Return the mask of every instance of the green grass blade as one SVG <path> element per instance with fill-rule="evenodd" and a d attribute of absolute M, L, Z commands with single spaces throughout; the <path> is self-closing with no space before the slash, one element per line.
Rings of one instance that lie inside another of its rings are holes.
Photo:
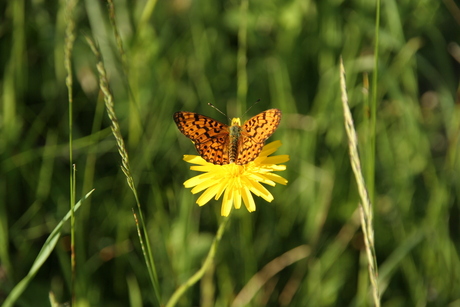
<path fill-rule="evenodd" d="M 241 110 L 246 108 L 246 103 L 248 87 L 248 79 L 246 66 L 247 64 L 247 28 L 248 0 L 242 0 L 240 6 L 240 15 L 241 21 L 238 33 L 238 43 L 237 66 L 237 90 L 238 106 L 240 109 L 239 113 L 241 114 Z"/>
<path fill-rule="evenodd" d="M 379 47 L 380 11 L 380 0 L 376 0 L 376 5 L 375 37 L 374 56 L 374 72 L 372 78 L 372 97 L 370 103 L 370 110 L 369 135 L 369 145 L 367 158 L 365 163 L 366 163 L 367 184 L 369 195 L 371 202 L 375 201 L 374 197 L 375 191 L 375 165 L 376 137 L 377 105 L 378 83 Z"/>
<path fill-rule="evenodd" d="M 13 289 L 2 305 L 2 307 L 8 307 L 13 306 L 16 301 L 24 291 L 33 278 L 44 263 L 48 258 L 55 247 L 60 237 L 62 227 L 66 221 L 71 217 L 71 211 L 69 211 L 54 229 L 48 237 L 37 256 L 33 264 L 28 273 Z M 82 198 L 74 207 L 75 211 L 79 209 L 83 202 L 85 200 L 93 193 L 94 189 L 93 189 Z"/>

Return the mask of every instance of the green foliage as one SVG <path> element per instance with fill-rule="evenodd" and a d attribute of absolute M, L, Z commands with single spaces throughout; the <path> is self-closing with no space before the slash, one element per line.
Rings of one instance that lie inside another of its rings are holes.
<path fill-rule="evenodd" d="M 232 212 L 211 267 L 178 301 L 178 306 L 229 306 L 255 275 L 262 278 L 261 290 L 248 299 L 250 306 L 370 306 L 372 302 L 365 247 L 359 221 L 359 194 L 351 168 L 340 97 L 339 58 L 343 57 L 347 78 L 349 101 L 359 140 L 359 147 L 366 180 L 373 185 L 374 231 L 382 306 L 443 306 L 460 304 L 460 223 L 458 146 L 460 115 L 457 102 L 459 53 L 455 3 L 451 1 L 382 1 L 376 96 L 375 154 L 369 149 L 372 132 L 369 123 L 372 87 L 367 86 L 374 75 L 375 3 L 367 1 L 248 1 L 247 9 L 238 1 L 137 1 L 115 0 L 115 15 L 110 15 L 110 6 L 100 1 L 79 1 L 70 13 L 66 2 L 10 0 L 2 4 L 0 63 L 3 72 L 0 81 L 0 304 L 28 274 L 53 230 L 70 209 L 70 164 L 76 164 L 76 201 L 96 189 L 75 214 L 75 281 L 72 286 L 70 224 L 64 224 L 57 245 L 15 303 L 21 306 L 47 306 L 51 291 L 54 302 L 71 302 L 75 287 L 75 306 L 155 306 L 166 303 L 177 288 L 198 271 L 206 258 L 221 221 L 219 200 L 198 208 L 196 198 L 182 183 L 195 174 L 182 159 L 183 154 L 195 154 L 193 146 L 177 129 L 171 115 L 178 110 L 198 112 L 225 122 L 225 118 L 207 105 L 209 101 L 233 117 L 249 117 L 272 106 L 283 110 L 281 125 L 271 139 L 284 142 L 278 153 L 291 155 L 283 176 L 289 180 L 288 186 L 268 187 L 276 199 L 270 204 L 256 197 L 257 211 L 249 213 L 243 208 Z M 135 197 L 126 180 L 126 162 L 120 156 L 99 83 L 98 61 L 85 37 L 91 38 L 101 51 L 124 148 L 145 224 L 139 223 L 152 254 L 160 289 L 154 289 L 155 279 L 147 268 L 132 209 L 140 217 Z M 71 53 L 73 121 L 69 124 L 69 104 L 65 60 L 67 29 L 73 17 L 75 41 Z M 69 161 L 70 126 L 72 133 L 73 161 Z M 261 101 L 245 115 L 244 111 L 260 97 Z M 375 170 L 375 179 L 368 176 L 371 165 Z M 290 251 L 303 251 L 295 259 Z"/>

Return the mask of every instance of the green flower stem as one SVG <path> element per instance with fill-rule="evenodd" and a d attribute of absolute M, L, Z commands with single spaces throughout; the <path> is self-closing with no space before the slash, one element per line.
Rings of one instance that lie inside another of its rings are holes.
<path fill-rule="evenodd" d="M 184 294 L 186 290 L 192 286 L 203 277 L 204 274 L 209 268 L 211 266 L 214 259 L 217 248 L 220 241 L 224 232 L 226 226 L 228 222 L 229 218 L 224 218 L 220 225 L 215 238 L 212 244 L 208 254 L 201 268 L 183 284 L 175 291 L 171 297 L 165 307 L 170 307 L 175 306 L 179 299 Z"/>

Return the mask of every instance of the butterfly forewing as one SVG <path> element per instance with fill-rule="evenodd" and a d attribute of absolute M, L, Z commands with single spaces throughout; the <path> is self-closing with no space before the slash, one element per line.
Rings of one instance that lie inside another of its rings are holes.
<path fill-rule="evenodd" d="M 221 134 L 228 133 L 228 126 L 209 117 L 195 113 L 191 112 L 176 112 L 174 115 L 174 120 L 179 129 L 184 135 L 192 140 L 192 141 L 202 143 Z"/>
<path fill-rule="evenodd" d="M 174 120 L 179 129 L 184 135 L 192 140 L 200 156 L 208 162 L 221 165 L 229 163 L 225 153 L 228 142 L 228 126 L 209 117 L 191 112 L 176 112 L 174 115 Z"/>
<path fill-rule="evenodd" d="M 278 109 L 269 109 L 251 118 L 244 123 L 239 143 L 238 157 L 236 161 L 237 164 L 246 164 L 256 159 L 259 155 L 263 147 L 265 142 L 276 130 L 281 120 L 281 111 Z"/>
<path fill-rule="evenodd" d="M 270 109 L 256 115 L 245 122 L 242 130 L 246 132 L 248 137 L 252 138 L 255 143 L 262 143 L 266 141 L 275 131 L 280 123 L 281 117 L 281 111 L 277 109 Z"/>

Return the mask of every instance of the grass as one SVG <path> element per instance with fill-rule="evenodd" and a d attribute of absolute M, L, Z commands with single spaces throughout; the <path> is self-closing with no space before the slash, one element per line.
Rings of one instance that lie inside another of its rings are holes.
<path fill-rule="evenodd" d="M 182 285 L 188 284 L 175 305 L 179 306 L 373 306 L 376 287 L 370 281 L 368 239 L 373 235 L 381 306 L 460 306 L 458 139 L 460 124 L 458 104 L 458 8 L 453 1 L 385 1 L 381 4 L 380 27 L 376 27 L 375 2 L 237 1 L 220 2 L 180 1 L 87 1 L 51 3 L 16 1 L 2 3 L 0 61 L 3 72 L 0 85 L 0 303 L 6 306 L 46 306 L 51 301 L 79 306 L 165 306 Z M 273 106 L 283 111 L 281 125 L 271 139 L 284 142 L 278 153 L 291 155 L 283 176 L 289 180 L 288 186 L 268 187 L 275 198 L 270 204 L 256 197 L 257 211 L 234 210 L 216 246 L 215 238 L 222 221 L 219 200 L 198 208 L 196 198 L 182 183 L 193 175 L 181 156 L 195 153 L 193 146 L 176 128 L 171 115 L 178 110 L 198 112 L 224 122 L 225 118 L 206 104 L 210 102 L 231 116 L 247 118 Z M 360 230 L 360 195 L 350 161 L 341 98 L 339 60 L 342 55 L 345 69 L 348 99 L 356 131 L 362 170 L 372 203 L 370 232 Z M 72 203 L 81 199 L 95 189 L 74 213 L 74 225 L 63 223 L 58 239 L 55 229 L 68 214 Z M 246 114 L 245 110 L 260 97 L 261 101 Z M 187 283 L 198 271 L 200 279 Z"/>

